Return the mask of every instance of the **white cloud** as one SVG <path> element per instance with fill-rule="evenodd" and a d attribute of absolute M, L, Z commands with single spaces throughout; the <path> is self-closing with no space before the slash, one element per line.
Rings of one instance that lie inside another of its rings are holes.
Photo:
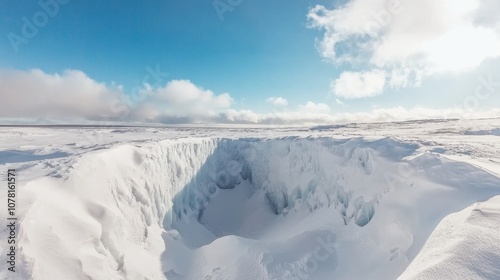
<path fill-rule="evenodd" d="M 265 118 L 263 114 L 258 114 L 250 110 L 239 110 L 229 109 L 222 113 L 221 113 L 217 121 L 219 122 L 226 123 L 238 123 L 242 124 L 253 123 L 262 123 Z"/>
<path fill-rule="evenodd" d="M 316 103 L 309 101 L 304 104 L 305 105 L 300 105 L 299 108 L 299 112 L 305 113 L 318 114 L 325 114 L 330 113 L 331 109 L 329 105 L 322 103 Z"/>
<path fill-rule="evenodd" d="M 137 97 L 124 94 L 122 87 L 97 82 L 89 77 L 83 72 L 74 70 L 65 71 L 62 75 L 56 74 L 47 74 L 40 70 L 21 71 L 11 70 L 2 70 L 0 74 L 0 115 L 1 122 L 10 121 L 21 121 L 25 123 L 29 123 L 28 119 L 35 120 L 43 118 L 45 122 L 60 123 L 78 123 L 107 121 L 124 122 L 155 123 L 241 123 L 264 124 L 286 124 L 321 123 L 331 118 L 329 105 L 321 103 L 308 102 L 292 111 L 288 110 L 277 113 L 259 114 L 249 110 L 235 110 L 231 108 L 233 100 L 229 94 L 225 93 L 218 95 L 209 90 L 204 89 L 186 80 L 175 80 L 168 82 L 164 87 L 154 88 L 146 84 Z"/>
<path fill-rule="evenodd" d="M 298 125 L 309 124 L 326 123 L 333 120 L 333 116 L 331 114 L 331 108 L 327 104 L 308 101 L 304 104 L 299 106 L 294 110 L 289 110 L 277 112 L 261 114 L 248 110 L 239 110 L 229 109 L 220 114 L 219 118 L 215 121 L 222 123 L 258 124 L 279 124 Z"/>
<path fill-rule="evenodd" d="M 288 105 L 288 101 L 285 98 L 281 97 L 271 97 L 267 99 L 266 98 L 266 102 L 270 103 L 276 106 L 286 106 Z"/>
<path fill-rule="evenodd" d="M 85 73 L 75 70 L 67 70 L 62 75 L 45 73 L 39 69 L 27 71 L 4 70 L 0 71 L 0 95 L 1 99 L 0 106 L 0 116 L 12 118 L 64 118 L 96 120 L 115 120 L 126 114 L 127 108 L 119 86 L 108 86 L 103 83 L 99 83 L 89 78 Z"/>
<path fill-rule="evenodd" d="M 339 99 L 335 99 L 335 103 L 338 105 L 343 106 L 345 106 L 345 103 Z"/>
<path fill-rule="evenodd" d="M 419 108 L 407 109 L 402 107 L 388 108 L 377 108 L 369 112 L 351 113 L 334 113 L 328 104 L 309 101 L 293 109 L 285 108 L 281 111 L 262 114 L 249 110 L 236 110 L 231 107 L 233 100 L 228 93 L 216 94 L 209 90 L 204 89 L 186 80 L 174 80 L 159 88 L 145 86 L 140 99 L 132 102 L 133 98 L 124 94 L 121 86 L 104 84 L 94 81 L 82 72 L 74 70 L 66 71 L 61 75 L 55 74 L 47 74 L 39 70 L 23 71 L 5 70 L 0 72 L 0 101 L 1 122 L 44 118 L 47 122 L 62 123 L 82 123 L 86 120 L 97 122 L 103 121 L 153 123 L 206 123 L 263 124 L 277 124 L 298 125 L 321 124 L 344 122 L 364 122 L 440 118 L 475 118 L 500 116 L 500 109 L 487 111 L 467 110 L 467 106 L 448 109 L 433 109 Z"/>
<path fill-rule="evenodd" d="M 459 1 L 447 0 L 350 0 L 344 5 L 331 9 L 319 5 L 311 9 L 308 14 L 310 27 L 324 30 L 324 36 L 318 42 L 318 49 L 322 56 L 337 63 L 349 63 L 354 66 L 363 61 L 369 62 L 365 67 L 369 69 L 382 69 L 387 72 L 390 87 L 419 86 L 423 79 L 436 73 L 453 73 L 473 71 L 486 59 L 500 57 L 500 20 L 497 16 L 500 12 L 498 1 L 488 0 L 463 0 Z"/>
<path fill-rule="evenodd" d="M 460 119 L 491 118 L 500 116 L 500 109 L 494 109 L 478 111 L 473 111 L 458 107 L 442 109 L 433 109 L 418 107 L 409 109 L 399 106 L 400 107 L 382 108 L 377 108 L 367 112 L 345 113 L 340 113 L 332 114 L 332 113 L 303 110 L 291 111 L 263 114 L 258 114 L 248 110 L 236 110 L 230 109 L 221 114 L 217 122 L 222 123 L 249 124 L 275 124 L 298 125 L 331 124 L 340 123 L 360 123 L 397 121 L 431 119 L 451 119 L 456 118 Z M 304 105 L 301 107 L 308 107 Z"/>
<path fill-rule="evenodd" d="M 145 91 L 140 94 L 147 97 L 131 110 L 131 118 L 135 120 L 144 121 L 154 121 L 189 122 L 200 122 L 209 117 L 214 117 L 224 109 L 228 108 L 233 104 L 233 99 L 229 94 L 225 93 L 217 95 L 210 91 L 199 87 L 187 80 L 174 80 L 167 83 L 164 87 L 153 89 L 149 86 L 145 86 Z"/>
<path fill-rule="evenodd" d="M 146 84 L 137 97 L 124 94 L 122 86 L 110 85 L 97 82 L 89 77 L 83 72 L 75 70 L 67 70 L 62 75 L 56 74 L 48 74 L 38 69 L 27 71 L 5 70 L 0 71 L 0 99 L 0 118 L 38 118 L 74 121 L 83 120 L 96 120 L 152 122 L 201 122 L 210 117 L 214 119 L 221 111 L 230 107 L 233 101 L 230 95 L 226 93 L 216 95 L 212 91 L 203 89 L 186 80 L 174 80 L 167 83 L 164 87 L 154 88 Z"/>
<path fill-rule="evenodd" d="M 378 95 L 382 93 L 384 89 L 386 76 L 385 72 L 380 70 L 372 70 L 374 71 L 352 72 L 344 71 L 338 79 L 332 82 L 331 89 L 336 96 L 351 99 L 369 97 Z"/>
<path fill-rule="evenodd" d="M 340 114 L 336 116 L 338 121 L 345 122 L 375 122 L 398 121 L 412 120 L 435 119 L 469 119 L 488 118 L 492 118 L 500 116 L 500 109 L 494 109 L 478 111 L 473 111 L 458 107 L 441 109 L 433 109 L 421 107 L 416 107 L 409 109 L 399 106 L 398 107 L 384 108 L 377 108 L 369 112 L 347 113 Z"/>

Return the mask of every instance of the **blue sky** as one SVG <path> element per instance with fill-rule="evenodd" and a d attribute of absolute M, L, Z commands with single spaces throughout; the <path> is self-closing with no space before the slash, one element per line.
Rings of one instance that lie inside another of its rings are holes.
<path fill-rule="evenodd" d="M 248 105 L 258 106 L 267 96 L 285 96 L 298 102 L 310 98 L 322 100 L 328 94 L 329 80 L 337 71 L 334 65 L 323 63 L 315 48 L 314 40 L 320 33 L 306 27 L 308 7 L 314 5 L 305 1 L 245 1 L 233 10 L 224 13 L 224 21 L 220 19 L 211 1 L 171 1 L 163 0 L 142 2 L 128 1 L 72 1 L 61 7 L 61 11 L 27 44 L 21 45 L 19 54 L 15 54 L 8 40 L 2 40 L 2 50 L 7 59 L 2 60 L 2 67 L 21 69 L 39 68 L 48 72 L 60 72 L 66 69 L 79 69 L 98 81 L 115 81 L 130 89 L 140 84 L 147 73 L 146 67 L 157 68 L 169 73 L 168 79 L 188 79 L 199 85 L 217 92 L 229 92 Z M 21 30 L 22 24 L 20 18 L 34 14 L 40 8 L 34 1 L 29 5 L 10 0 L 8 9 L 2 9 L 2 17 L 8 17 L 11 30 Z"/>
<path fill-rule="evenodd" d="M 4 72 L 15 71 L 26 73 L 38 68 L 49 78 L 58 75 L 65 77 L 66 70 L 77 70 L 97 84 L 104 83 L 109 88 L 121 84 L 120 94 L 125 96 L 133 94 L 146 78 L 153 87 L 148 95 L 152 104 L 162 100 L 174 103 L 154 109 L 159 111 L 155 116 L 175 112 L 169 107 L 175 107 L 178 99 L 171 97 L 152 99 L 154 95 L 170 96 L 170 90 L 178 90 L 171 96 L 184 94 L 181 86 L 168 88 L 168 82 L 188 80 L 202 92 L 209 91 L 215 96 L 228 93 L 232 101 L 230 107 L 220 103 L 218 108 L 206 113 L 212 117 L 228 109 L 268 115 L 257 119 L 267 119 L 273 113 L 305 114 L 311 110 L 332 115 L 339 113 L 362 113 L 381 108 L 402 107 L 409 110 L 416 106 L 432 109 L 447 109 L 464 102 L 480 83 L 477 78 L 498 73 L 498 52 L 476 48 L 485 42 L 494 46 L 499 40 L 498 22 L 485 24 L 497 38 L 477 35 L 477 44 L 459 50 L 455 56 L 447 60 L 436 59 L 444 44 L 464 43 L 460 41 L 442 41 L 454 35 L 451 28 L 426 41 L 414 43 L 422 49 L 412 52 L 400 52 L 411 47 L 401 42 L 398 26 L 409 26 L 397 12 L 389 11 L 391 18 L 388 22 L 377 21 L 377 15 L 385 15 L 387 2 L 382 0 L 322 1 L 248 0 L 193 1 L 80 1 L 70 0 L 14 1 L 0 1 L 0 31 L 4 36 L 0 43 L 0 67 Z M 46 3 L 54 12 L 31 39 L 23 35 L 24 17 L 32 24 L 44 9 L 40 3 Z M 464 24 L 465 12 L 481 10 L 481 1 L 465 0 L 471 4 L 458 11 L 441 7 L 441 14 L 450 13 L 450 18 L 442 15 L 452 25 Z M 425 15 L 419 15 L 418 8 L 402 0 L 402 12 L 417 16 L 411 26 L 424 26 Z M 500 101 L 496 94 L 488 97 L 488 102 L 481 102 L 481 109 L 497 108 Z M 469 52 L 485 52 L 483 56 L 456 65 L 451 62 L 467 56 Z M 373 23 L 378 24 L 377 37 L 370 37 L 358 32 Z M 270 97 L 280 97 L 287 100 L 287 106 L 267 102 Z M 165 74 L 159 80 L 151 79 L 150 69 L 158 69 Z M 20 36 L 25 42 L 13 45 L 11 36 Z M 235 5 L 221 15 L 215 6 L 222 7 Z M 421 35 L 420 30 L 410 28 L 405 34 Z M 487 13 L 478 13 L 476 18 L 489 19 Z M 472 28 L 469 35 L 482 34 L 480 30 Z M 4 118 L 17 118 L 26 116 L 4 114 Z M 48 91 L 60 92 L 44 83 Z M 423 55 L 429 55 L 426 60 L 414 60 Z M 428 41 L 435 43 L 429 51 Z M 394 86 L 395 76 L 400 78 Z M 29 80 L 34 74 L 23 77 Z M 317 115 L 311 119 L 322 119 Z M 460 67 L 465 70 L 453 71 Z"/>

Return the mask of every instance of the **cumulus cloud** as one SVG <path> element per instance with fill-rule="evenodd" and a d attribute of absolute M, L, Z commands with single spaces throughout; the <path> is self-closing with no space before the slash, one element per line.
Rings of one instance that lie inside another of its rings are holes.
<path fill-rule="evenodd" d="M 56 74 L 47 74 L 40 70 L 21 71 L 9 70 L 2 70 L 0 74 L 0 95 L 2 102 L 0 102 L 0 116 L 12 118 L 72 118 L 76 119 L 81 118 L 91 120 L 117 120 L 126 113 L 126 104 L 121 92 L 121 87 L 99 83 L 89 78 L 85 73 L 75 70 L 65 71 L 62 75 Z"/>
<path fill-rule="evenodd" d="M 350 0 L 345 4 L 331 9 L 318 5 L 309 10 L 308 16 L 310 27 L 324 30 L 324 35 L 317 43 L 318 50 L 323 57 L 337 63 L 345 63 L 354 66 L 368 62 L 363 67 L 377 71 L 386 71 L 388 79 L 387 85 L 395 88 L 420 85 L 423 79 L 436 73 L 457 73 L 475 70 L 484 60 L 500 57 L 500 18 L 497 16 L 500 12 L 498 1 L 490 0 L 424 0 L 420 1 L 408 0 Z"/>
<path fill-rule="evenodd" d="M 247 109 L 237 110 L 232 107 L 233 99 L 228 93 L 216 94 L 208 89 L 204 89 L 187 80 L 173 80 L 161 87 L 154 88 L 146 84 L 137 96 L 125 94 L 122 87 L 114 84 L 108 85 L 94 81 L 83 72 L 74 70 L 66 71 L 62 74 L 47 74 L 40 70 L 21 71 L 3 70 L 0 74 L 0 99 L 0 121 L 19 119 L 38 119 L 55 120 L 60 123 L 82 123 L 86 120 L 96 122 L 104 121 L 144 123 L 187 124 L 193 123 L 208 124 L 222 123 L 227 124 L 268 124 L 301 125 L 347 122 L 365 122 L 436 118 L 475 118 L 500 116 L 500 110 L 478 111 L 465 106 L 443 110 L 420 108 L 407 109 L 402 107 L 376 109 L 369 112 L 351 113 L 343 113 L 333 112 L 331 107 L 327 104 L 309 101 L 294 108 L 286 107 L 278 112 L 258 113 Z M 343 104 L 338 99 L 336 104 Z"/>
<path fill-rule="evenodd" d="M 165 86 L 154 88 L 147 84 L 134 96 L 125 94 L 122 86 L 97 82 L 79 70 L 68 70 L 61 74 L 49 74 L 37 69 L 28 71 L 6 70 L 0 71 L 0 96 L 2 101 L 0 105 L 0 117 L 12 119 L 14 118 L 53 119 L 71 121 L 85 120 L 94 121 L 101 121 L 185 123 L 202 122 L 208 118 L 215 118 L 225 109 L 229 108 L 233 101 L 232 97 L 226 93 L 216 95 L 212 91 L 203 89 L 186 80 L 175 80 L 168 82 Z"/>
<path fill-rule="evenodd" d="M 285 98 L 281 97 L 271 97 L 267 99 L 266 98 L 266 102 L 270 103 L 276 106 L 286 106 L 288 105 L 288 101 Z"/>
<path fill-rule="evenodd" d="M 382 93 L 385 85 L 386 76 L 385 72 L 378 70 L 372 70 L 374 71 L 354 72 L 348 72 L 348 71 L 341 73 L 339 78 L 332 82 L 331 87 L 332 92 L 338 97 L 342 97 L 347 99 L 351 99 L 375 96 Z"/>
<path fill-rule="evenodd" d="M 297 106 L 297 108 L 277 112 L 260 114 L 246 109 L 241 110 L 229 109 L 221 113 L 215 121 L 219 123 L 250 124 L 296 125 L 310 124 L 325 123 L 333 120 L 333 116 L 331 114 L 331 108 L 327 104 L 308 101 L 304 104 Z"/>
<path fill-rule="evenodd" d="M 219 114 L 221 110 L 229 108 L 233 102 L 233 98 L 227 93 L 217 95 L 210 91 L 199 87 L 187 80 L 174 80 L 169 82 L 163 87 L 154 89 L 147 85 L 140 95 L 147 97 L 138 103 L 131 111 L 131 119 L 142 121 L 177 122 L 200 122 L 209 117 L 214 117 Z"/>

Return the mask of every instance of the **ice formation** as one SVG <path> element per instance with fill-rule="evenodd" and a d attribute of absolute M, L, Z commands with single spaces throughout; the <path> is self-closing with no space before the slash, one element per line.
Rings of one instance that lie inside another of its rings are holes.
<path fill-rule="evenodd" d="M 387 138 L 371 140 L 363 138 L 337 139 L 325 137 L 283 137 L 266 139 L 262 138 L 192 138 L 146 142 L 139 145 L 122 144 L 112 148 L 85 153 L 77 157 L 64 175 L 43 177 L 29 181 L 19 190 L 24 202 L 19 210 L 22 217 L 19 239 L 21 260 L 18 272 L 22 279 L 226 279 L 316 279 L 396 279 L 415 260 L 401 279 L 435 279 L 419 251 L 435 254 L 428 242 L 443 242 L 443 238 L 432 232 L 443 218 L 478 201 L 486 201 L 500 193 L 500 178 L 469 164 L 450 160 L 435 153 L 419 151 L 419 144 Z M 494 250 L 487 256 L 498 264 L 500 251 Z M 436 271 L 449 269 L 437 266 Z M 490 233 L 491 240 L 498 236 Z"/>

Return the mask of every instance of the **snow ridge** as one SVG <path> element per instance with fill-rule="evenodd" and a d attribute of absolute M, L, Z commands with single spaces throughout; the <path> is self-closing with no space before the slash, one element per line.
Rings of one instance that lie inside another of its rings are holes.
<path fill-rule="evenodd" d="M 478 201 L 484 201 L 500 193 L 500 179 L 483 170 L 467 164 L 449 160 L 436 154 L 419 152 L 419 145 L 386 138 L 371 140 L 360 138 L 347 139 L 286 137 L 270 139 L 241 138 L 237 139 L 192 138 L 145 143 L 139 146 L 121 145 L 111 149 L 89 152 L 77 158 L 67 176 L 46 177 L 28 182 L 19 191 L 25 202 L 19 210 L 22 221 L 19 237 L 21 262 L 20 275 L 24 279 L 238 279 L 396 279 L 417 255 L 441 219 Z M 420 269 L 403 279 L 411 279 Z"/>

